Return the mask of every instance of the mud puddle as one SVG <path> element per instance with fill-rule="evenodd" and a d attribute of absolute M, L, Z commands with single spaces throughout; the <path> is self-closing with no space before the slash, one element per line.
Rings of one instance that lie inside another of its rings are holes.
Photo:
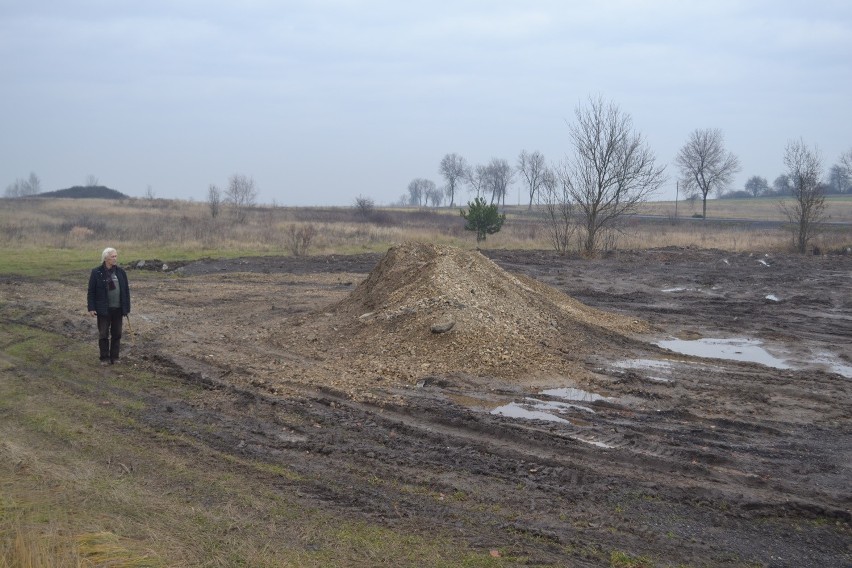
<path fill-rule="evenodd" d="M 658 346 L 681 354 L 703 358 L 716 359 L 755 363 L 779 369 L 791 369 L 790 365 L 783 360 L 771 354 L 762 346 L 763 342 L 759 340 L 746 338 L 702 338 L 694 340 L 686 340 L 676 339 L 662 340 L 654 343 Z"/>

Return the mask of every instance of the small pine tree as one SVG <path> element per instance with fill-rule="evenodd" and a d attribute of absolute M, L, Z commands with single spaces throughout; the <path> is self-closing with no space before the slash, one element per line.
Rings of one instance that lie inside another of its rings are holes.
<path fill-rule="evenodd" d="M 506 218 L 505 214 L 499 214 L 497 204 L 487 205 L 484 197 L 476 197 L 473 201 L 468 203 L 468 210 L 461 209 L 460 214 L 466 220 L 465 230 L 472 231 L 476 231 L 477 241 L 477 247 L 481 241 L 486 241 L 486 235 L 499 232 Z"/>

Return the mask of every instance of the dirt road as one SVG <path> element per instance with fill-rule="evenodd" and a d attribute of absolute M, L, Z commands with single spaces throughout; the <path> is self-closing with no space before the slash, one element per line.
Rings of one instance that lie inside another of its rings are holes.
<path fill-rule="evenodd" d="M 489 291 L 464 282 L 462 302 L 445 290 L 415 298 L 411 281 L 402 292 L 367 290 L 362 285 L 383 255 L 209 260 L 151 273 L 128 262 L 134 297 L 134 338 L 126 343 L 126 364 L 154 368 L 178 381 L 202 383 L 210 390 L 207 400 L 161 400 L 140 418 L 154 427 L 189 435 L 220 451 L 286 465 L 301 474 L 293 489 L 319 507 L 421 534 L 448 530 L 469 546 L 524 559 L 519 565 L 610 566 L 615 550 L 653 566 L 848 566 L 852 561 L 852 257 L 730 254 L 718 251 L 669 249 L 622 253 L 598 260 L 562 257 L 543 251 L 487 251 L 500 276 L 498 297 L 508 297 L 517 281 L 521 298 L 542 296 L 520 313 L 487 309 L 474 301 Z M 91 342 L 92 323 L 83 316 L 81 282 L 49 282 L 36 299 L 23 292 L 20 280 L 2 281 L 4 300 L 59 319 L 67 336 Z M 406 327 L 419 314 L 456 323 L 447 334 L 426 330 L 414 341 Z M 593 309 L 584 312 L 517 275 L 540 281 Z M 481 343 L 460 340 L 476 320 Z M 415 285 L 428 260 L 405 272 Z M 548 323 L 538 325 L 542 312 L 561 305 Z M 353 308 L 355 290 L 366 299 Z"/>

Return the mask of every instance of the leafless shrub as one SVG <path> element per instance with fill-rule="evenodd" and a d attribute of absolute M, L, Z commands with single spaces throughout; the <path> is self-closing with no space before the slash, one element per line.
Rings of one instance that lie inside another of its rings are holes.
<path fill-rule="evenodd" d="M 69 232 L 70 237 L 76 240 L 85 240 L 91 237 L 96 233 L 87 227 L 81 226 L 73 226 Z"/>
<path fill-rule="evenodd" d="M 208 195 L 207 200 L 211 215 L 212 218 L 216 218 L 219 214 L 222 200 L 221 190 L 214 184 L 209 184 Z"/>
<path fill-rule="evenodd" d="M 233 174 L 230 178 L 225 194 L 226 200 L 232 205 L 235 218 L 237 222 L 242 223 L 246 221 L 248 209 L 254 206 L 257 198 L 257 189 L 253 178 L 242 174 Z"/>
<path fill-rule="evenodd" d="M 302 256 L 306 254 L 313 240 L 317 233 L 316 227 L 311 223 L 306 225 L 290 225 L 285 233 L 286 247 L 289 252 L 295 256 Z"/>
<path fill-rule="evenodd" d="M 809 243 L 819 233 L 820 225 L 825 219 L 825 195 L 821 185 L 822 167 L 822 159 L 818 150 L 809 148 L 802 140 L 789 142 L 785 151 L 784 162 L 788 169 L 788 175 L 792 183 L 792 201 L 780 202 L 780 207 L 789 221 L 795 250 L 800 253 L 805 253 Z"/>
<path fill-rule="evenodd" d="M 109 217 L 95 216 L 97 215 L 82 214 L 71 220 L 61 223 L 58 228 L 58 233 L 69 234 L 73 234 L 74 230 L 84 228 L 89 230 L 94 234 L 105 236 L 109 234 Z"/>
<path fill-rule="evenodd" d="M 359 216 L 365 219 L 370 219 L 375 210 L 375 203 L 373 199 L 360 195 L 355 200 L 355 210 Z"/>

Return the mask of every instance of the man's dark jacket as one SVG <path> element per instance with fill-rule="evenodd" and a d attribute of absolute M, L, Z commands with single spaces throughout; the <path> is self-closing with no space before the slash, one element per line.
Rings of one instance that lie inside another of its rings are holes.
<path fill-rule="evenodd" d="M 89 281 L 88 290 L 88 311 L 96 311 L 99 316 L 109 316 L 108 287 L 110 279 L 109 272 L 104 263 L 98 267 L 92 269 Z M 130 313 L 131 306 L 129 285 L 126 273 L 123 269 L 116 265 L 113 269 L 117 277 L 120 293 L 120 300 L 122 315 L 126 315 Z"/>

